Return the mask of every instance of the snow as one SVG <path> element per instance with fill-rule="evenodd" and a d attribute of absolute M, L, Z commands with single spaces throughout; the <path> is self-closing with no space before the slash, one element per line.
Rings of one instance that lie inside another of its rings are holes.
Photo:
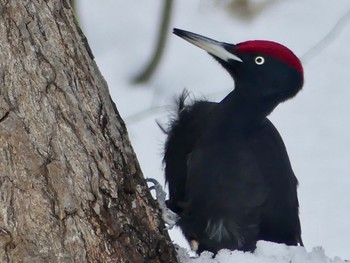
<path fill-rule="evenodd" d="M 266 39 L 279 42 L 289 47 L 304 60 L 305 80 L 304 88 L 296 97 L 280 106 L 269 117 L 280 132 L 287 147 L 294 170 L 300 182 L 299 190 L 300 212 L 304 242 L 306 250 L 261 242 L 253 255 L 240 252 L 220 252 L 214 262 L 229 262 L 228 257 L 237 258 L 236 262 L 289 262 L 288 258 L 294 262 L 342 262 L 328 259 L 324 254 L 331 258 L 338 257 L 350 260 L 350 102 L 350 54 L 349 50 L 350 36 L 350 19 L 346 20 L 324 47 L 314 57 L 304 56 L 311 49 L 335 26 L 340 18 L 350 10 L 350 2 L 346 0 L 329 1 L 323 0 L 276 0 L 251 19 L 242 19 L 233 16 L 223 8 L 228 0 L 177 0 L 175 4 L 171 27 L 176 27 L 204 35 L 217 40 L 235 43 L 251 39 Z M 220 101 L 233 87 L 233 82 L 228 74 L 202 50 L 169 33 L 168 43 L 162 63 L 151 81 L 147 84 L 135 85 L 130 80 L 141 70 L 148 60 L 156 37 L 162 1 L 141 0 L 107 0 L 102 1 L 86 0 L 77 2 L 80 21 L 102 73 L 108 82 L 111 94 L 127 126 L 130 138 L 141 165 L 145 177 L 153 177 L 164 183 L 161 159 L 165 137 L 156 124 L 156 120 L 165 124 L 175 95 L 179 95 L 184 87 L 190 90 L 194 97 Z M 170 231 L 171 238 L 182 247 L 189 248 L 180 231 L 177 229 Z M 191 262 L 211 262 L 208 255 L 206 261 L 186 261 Z M 268 0 L 251 0 L 256 3 Z"/>
<path fill-rule="evenodd" d="M 331 259 L 326 256 L 324 250 L 320 247 L 313 248 L 311 252 L 307 252 L 304 247 L 289 246 L 263 241 L 259 241 L 257 244 L 257 248 L 253 253 L 238 251 L 232 251 L 225 249 L 220 250 L 215 257 L 212 253 L 205 251 L 198 257 L 191 258 L 184 249 L 178 248 L 179 259 L 181 263 L 229 263 L 233 262 L 248 263 L 341 263 L 346 262 L 337 257 Z"/>

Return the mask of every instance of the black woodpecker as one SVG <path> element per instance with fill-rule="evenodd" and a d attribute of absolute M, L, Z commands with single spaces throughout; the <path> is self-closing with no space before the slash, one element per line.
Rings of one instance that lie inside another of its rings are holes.
<path fill-rule="evenodd" d="M 177 117 L 172 120 L 168 129 L 164 155 L 165 177 L 169 187 L 169 198 L 166 202 L 168 208 L 178 214 L 180 218 L 177 223 L 192 247 L 198 253 L 207 250 L 215 253 L 222 248 L 234 250 L 254 251 L 258 239 L 291 245 L 302 245 L 297 188 L 298 182 L 293 170 L 283 141 L 278 131 L 267 117 L 278 104 L 296 95 L 303 86 L 303 68 L 301 62 L 294 53 L 283 45 L 270 41 L 256 40 L 233 44 L 219 42 L 203 36 L 179 29 L 173 29 L 175 34 L 207 52 L 219 62 L 234 79 L 235 88 L 219 103 L 202 100 L 185 104 L 186 94 L 180 96 Z"/>

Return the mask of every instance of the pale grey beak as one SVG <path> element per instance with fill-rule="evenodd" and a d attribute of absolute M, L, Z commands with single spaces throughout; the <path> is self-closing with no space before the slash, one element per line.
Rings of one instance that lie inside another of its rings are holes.
<path fill-rule="evenodd" d="M 183 30 L 175 28 L 174 27 L 173 33 L 200 48 L 206 51 L 210 54 L 221 59 L 222 60 L 227 62 L 230 60 L 234 60 L 239 62 L 243 62 L 241 58 L 231 52 L 235 49 L 235 45 L 217 41 L 197 34 Z"/>

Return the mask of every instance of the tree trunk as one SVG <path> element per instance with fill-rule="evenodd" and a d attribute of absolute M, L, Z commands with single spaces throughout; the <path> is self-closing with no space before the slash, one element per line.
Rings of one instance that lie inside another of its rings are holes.
<path fill-rule="evenodd" d="M 159 211 L 148 190 L 128 138 L 125 126 L 110 98 L 107 86 L 96 65 L 86 40 L 76 24 L 68 0 L 0 0 L 0 262 L 176 262 L 175 252 L 161 219 Z"/>

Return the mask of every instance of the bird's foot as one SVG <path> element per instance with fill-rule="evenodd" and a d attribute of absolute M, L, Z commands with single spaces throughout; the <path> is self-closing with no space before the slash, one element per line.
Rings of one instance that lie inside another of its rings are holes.
<path fill-rule="evenodd" d="M 195 240 L 191 240 L 189 243 L 190 247 L 192 251 L 197 252 L 199 247 L 199 242 Z"/>
<path fill-rule="evenodd" d="M 179 219 L 179 216 L 167 207 L 165 202 L 166 197 L 166 193 L 163 189 L 159 182 L 156 179 L 152 178 L 147 178 L 145 181 L 154 185 L 149 187 L 150 192 L 151 190 L 155 190 L 156 196 L 156 200 L 162 212 L 162 218 L 166 225 L 166 229 L 169 230 L 173 228 L 176 224 Z"/>

